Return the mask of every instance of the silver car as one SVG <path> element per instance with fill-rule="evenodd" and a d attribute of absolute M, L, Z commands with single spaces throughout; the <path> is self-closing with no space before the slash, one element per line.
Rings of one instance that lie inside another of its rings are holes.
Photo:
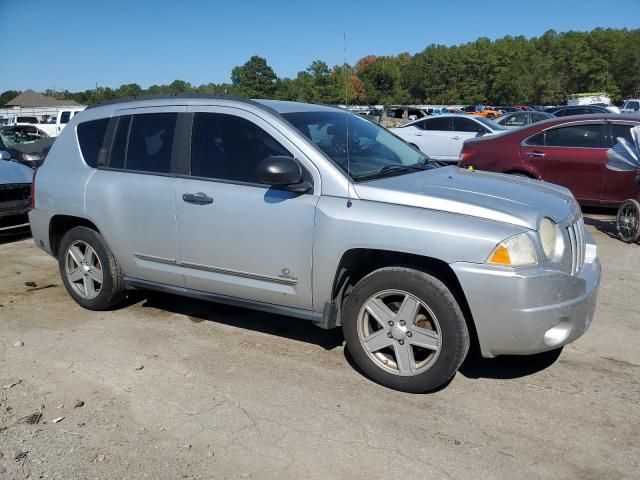
<path fill-rule="evenodd" d="M 536 353 L 559 348 L 584 334 L 593 318 L 600 275 L 595 243 L 585 230 L 580 209 L 568 189 L 528 179 L 440 166 L 383 128 L 344 110 L 292 102 L 247 100 L 219 97 L 171 96 L 106 104 L 85 110 L 61 133 L 35 178 L 35 207 L 29 214 L 35 243 L 58 259 L 62 279 L 71 297 L 86 309 L 112 309 L 133 289 L 151 289 L 307 319 L 323 328 L 341 327 L 352 358 L 371 379 L 392 388 L 413 392 L 429 391 L 446 383 L 461 365 L 472 342 L 477 343 L 483 356 Z"/>

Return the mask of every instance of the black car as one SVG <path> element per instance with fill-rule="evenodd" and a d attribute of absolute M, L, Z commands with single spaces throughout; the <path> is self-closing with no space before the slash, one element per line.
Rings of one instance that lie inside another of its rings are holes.
<path fill-rule="evenodd" d="M 545 112 L 550 113 L 557 117 L 562 117 L 567 116 L 589 114 L 608 114 L 613 113 L 605 108 L 606 107 L 595 105 L 583 105 L 581 106 L 563 106 L 549 107 L 544 110 Z"/>
<path fill-rule="evenodd" d="M 33 125 L 18 125 L 14 126 L 0 127 L 0 151 L 4 151 L 8 152 L 12 160 L 23 164 L 32 168 L 38 168 L 43 162 L 55 139 L 50 137 L 44 132 Z"/>

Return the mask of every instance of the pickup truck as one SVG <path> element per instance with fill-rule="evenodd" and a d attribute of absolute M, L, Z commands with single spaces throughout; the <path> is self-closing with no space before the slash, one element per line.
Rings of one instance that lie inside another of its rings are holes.
<path fill-rule="evenodd" d="M 638 113 L 640 110 L 640 99 L 627 99 L 621 108 L 621 113 Z"/>

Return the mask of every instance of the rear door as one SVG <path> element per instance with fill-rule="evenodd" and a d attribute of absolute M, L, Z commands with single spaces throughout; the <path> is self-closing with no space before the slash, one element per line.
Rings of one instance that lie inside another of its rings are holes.
<path fill-rule="evenodd" d="M 178 120 L 185 107 L 163 107 L 159 108 L 129 109 L 117 112 L 109 126 L 112 133 L 107 135 L 111 140 L 101 154 L 98 166 L 87 187 L 86 208 L 90 219 L 99 226 L 106 240 L 120 262 L 127 276 L 148 281 L 180 287 L 184 287 L 184 279 L 177 261 L 178 253 L 175 194 L 176 177 L 172 175 L 177 161 L 179 138 Z"/>
<path fill-rule="evenodd" d="M 535 164 L 537 170 L 541 172 L 543 180 L 561 185 L 570 189 L 574 195 L 580 202 L 596 204 L 600 202 L 606 159 L 607 145 L 605 123 L 583 123 L 557 127 L 548 130 L 524 141 L 521 150 L 521 154 L 526 162 Z"/>
<path fill-rule="evenodd" d="M 413 129 L 407 132 L 408 136 L 401 135 L 410 143 L 414 143 L 422 151 L 432 158 L 443 160 L 448 160 L 450 157 L 451 117 L 445 115 L 425 119 L 425 120 L 415 123 L 412 127 L 403 127 Z"/>
<path fill-rule="evenodd" d="M 638 198 L 640 192 L 640 188 L 636 180 L 637 172 L 621 172 L 610 170 L 605 167 L 603 186 L 601 198 L 602 203 L 614 205 L 620 203 L 629 198 Z M 632 122 L 612 121 L 609 126 L 609 143 L 612 147 L 618 142 L 618 138 L 623 138 L 629 142 L 632 141 L 630 129 L 634 126 L 640 124 Z"/>

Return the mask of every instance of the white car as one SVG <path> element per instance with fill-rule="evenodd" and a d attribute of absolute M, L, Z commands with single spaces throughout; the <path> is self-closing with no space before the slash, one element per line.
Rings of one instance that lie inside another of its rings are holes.
<path fill-rule="evenodd" d="M 464 114 L 459 115 L 443 115 L 420 119 L 397 128 L 389 128 L 390 131 L 432 158 L 449 163 L 457 163 L 464 141 L 471 138 L 495 134 L 508 131 L 507 128 L 483 117 Z"/>

